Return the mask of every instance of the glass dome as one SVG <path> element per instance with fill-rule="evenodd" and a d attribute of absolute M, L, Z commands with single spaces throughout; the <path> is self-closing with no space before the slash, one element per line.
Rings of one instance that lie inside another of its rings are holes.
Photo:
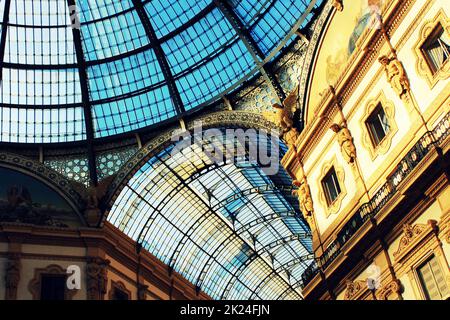
<path fill-rule="evenodd" d="M 308 23 L 312 16 L 311 10 L 322 1 L 300 0 L 146 0 L 0 0 L 0 51 L 1 67 L 0 110 L 1 142 L 28 143 L 50 143 L 75 141 L 105 137 L 136 130 L 178 118 L 212 103 L 260 72 L 293 37 L 295 31 Z"/>

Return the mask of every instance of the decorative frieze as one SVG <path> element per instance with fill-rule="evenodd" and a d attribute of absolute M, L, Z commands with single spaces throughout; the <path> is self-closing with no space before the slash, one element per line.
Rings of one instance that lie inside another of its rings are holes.
<path fill-rule="evenodd" d="M 427 224 L 414 224 L 416 225 L 405 224 L 403 227 L 403 236 L 401 237 L 399 245 L 395 253 L 393 254 L 395 261 L 399 261 L 419 243 L 423 239 L 431 232 L 437 232 L 437 222 L 434 220 L 429 220 Z"/>
<path fill-rule="evenodd" d="M 346 290 L 344 296 L 344 300 L 357 300 L 362 294 L 368 290 L 367 282 L 362 280 L 353 281 L 347 280 L 346 283 Z"/>

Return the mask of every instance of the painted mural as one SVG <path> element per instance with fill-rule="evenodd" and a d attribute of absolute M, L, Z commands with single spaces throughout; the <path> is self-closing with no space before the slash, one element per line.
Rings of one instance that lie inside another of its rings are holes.
<path fill-rule="evenodd" d="M 311 114 L 318 105 L 323 95 L 328 89 L 330 85 L 334 85 L 345 68 L 348 60 L 356 48 L 358 40 L 368 27 L 378 27 L 378 19 L 384 0 L 354 0 L 350 1 L 344 1 L 344 10 L 335 14 L 326 32 L 324 39 L 319 48 L 319 53 L 313 76 L 310 96 L 308 106 L 308 114 Z"/>
<path fill-rule="evenodd" d="M 43 183 L 32 177 L 10 169 L 0 167 L 0 221 L 7 222 L 30 223 L 28 224 L 55 226 L 58 227 L 66 227 L 80 225 L 78 216 L 65 200 L 57 193 Z"/>

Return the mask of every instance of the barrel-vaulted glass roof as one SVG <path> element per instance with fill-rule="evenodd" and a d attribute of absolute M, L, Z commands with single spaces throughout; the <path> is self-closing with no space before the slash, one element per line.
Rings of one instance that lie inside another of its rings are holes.
<path fill-rule="evenodd" d="M 225 93 L 238 87 L 246 80 L 260 72 L 264 65 L 275 57 L 283 45 L 290 41 L 295 31 L 308 23 L 312 16 L 311 11 L 322 0 L 49 0 L 0 0 L 0 110 L 1 142 L 36 143 L 66 142 L 98 138 L 133 131 L 175 118 L 218 100 Z"/>
<path fill-rule="evenodd" d="M 211 156 L 211 139 L 204 139 L 199 135 L 194 139 L 195 143 L 179 150 L 173 143 L 149 158 L 121 191 L 110 211 L 108 221 L 117 227 L 174 270 L 181 274 L 198 288 L 216 299 L 300 299 L 301 274 L 313 260 L 311 234 L 301 215 L 296 198 L 291 195 L 291 179 L 283 169 L 266 171 L 249 153 L 250 148 L 245 141 L 224 133 L 214 145 L 222 150 L 217 153 L 238 155 L 237 150 L 245 150 L 240 155 L 221 162 Z M 265 134 L 260 134 L 250 142 L 266 147 L 273 160 L 278 163 L 276 155 L 282 156 L 286 148 L 281 142 L 283 152 L 276 153 L 280 144 Z"/>

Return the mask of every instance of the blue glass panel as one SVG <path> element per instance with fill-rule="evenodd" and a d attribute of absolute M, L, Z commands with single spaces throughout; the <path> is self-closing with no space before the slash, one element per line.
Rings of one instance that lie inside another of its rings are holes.
<path fill-rule="evenodd" d="M 232 28 L 217 8 L 198 22 L 173 38 L 163 43 L 162 47 L 166 54 L 168 61 L 172 68 L 173 73 L 177 74 L 197 64 L 203 60 L 224 50 L 224 46 L 236 40 L 236 36 Z"/>
<path fill-rule="evenodd" d="M 81 30 L 83 38 L 83 47 L 86 60 L 89 61 L 102 59 L 119 55 L 141 47 L 148 44 L 149 41 L 142 24 L 136 12 L 133 10 L 107 19 L 82 25 Z"/>
<path fill-rule="evenodd" d="M 186 109 L 189 110 L 209 100 L 214 98 L 237 82 L 242 79 L 242 73 L 255 72 L 255 64 L 249 52 L 247 52 L 243 43 L 239 41 L 223 53 L 194 70 L 190 73 L 176 80 L 176 82 Z"/>
<path fill-rule="evenodd" d="M 81 102 L 81 90 L 80 90 L 78 69 L 54 70 L 29 70 L 11 69 L 3 68 L 3 77 L 2 86 L 0 92 L 2 103 L 27 106 L 39 105 L 40 106 L 63 106 L 67 104 L 75 104 Z"/>
<path fill-rule="evenodd" d="M 144 89 L 160 84 L 164 79 L 155 55 L 152 49 L 135 55 L 111 62 L 88 67 L 88 76 L 91 93 L 91 97 L 94 101 L 118 96 Z"/>
<path fill-rule="evenodd" d="M 8 29 L 7 36 L 4 60 L 5 62 L 22 64 L 37 65 L 63 65 L 76 63 L 76 56 L 71 27 L 51 28 L 43 28 L 37 27 L 33 28 L 29 28 L 10 26 Z M 27 43 L 22 40 L 27 38 Z"/>
<path fill-rule="evenodd" d="M 115 15 L 122 12 L 127 11 L 132 7 L 132 0 L 119 0 L 121 1 L 113 0 L 78 0 L 76 1 L 80 15 L 80 20 L 83 22 L 89 22 L 95 20 L 101 19 Z"/>
<path fill-rule="evenodd" d="M 270 0 L 228 0 L 231 6 L 238 16 L 242 21 L 246 27 L 253 25 L 253 24 L 257 18 L 264 14 L 265 10 L 266 10 L 276 1 Z"/>
<path fill-rule="evenodd" d="M 187 23 L 204 9 L 213 1 L 209 0 L 199 0 L 195 1 L 189 0 L 153 0 L 149 1 L 142 1 L 146 2 L 145 7 L 146 11 L 150 18 L 156 33 L 159 38 L 164 36 Z"/>
<path fill-rule="evenodd" d="M 279 43 L 291 30 L 293 26 L 309 5 L 309 1 L 303 0 L 284 0 L 282 1 L 274 1 L 274 3 L 268 10 L 261 19 L 257 21 L 255 25 L 251 29 L 251 33 L 257 42 L 262 51 L 266 54 L 272 51 Z"/>
<path fill-rule="evenodd" d="M 11 0 L 9 15 L 9 24 L 13 24 L 32 26 L 43 26 L 47 27 L 50 26 L 54 27 L 61 26 L 70 26 L 70 14 L 67 1 L 53 0 L 38 1 L 34 0 Z M 1 13 L 0 17 L 3 17 L 3 8 L 4 4 L 1 4 Z"/>
<path fill-rule="evenodd" d="M 97 137 L 102 137 L 121 133 L 134 130 L 166 120 L 175 116 L 175 111 L 171 102 L 169 93 L 167 87 L 162 87 L 149 92 L 129 98 L 93 106 L 94 123 L 95 127 L 95 133 Z"/>
<path fill-rule="evenodd" d="M 91 105 L 95 116 L 96 136 L 101 137 L 136 129 L 172 118 L 175 114 L 167 88 L 169 79 L 173 79 L 187 111 L 214 102 L 226 93 L 237 88 L 258 71 L 250 53 L 241 41 L 237 33 L 212 0 L 142 0 L 142 7 L 135 8 L 132 0 L 75 0 L 80 24 L 82 55 L 86 63 L 88 86 L 88 101 L 81 101 L 81 86 L 79 76 L 85 74 L 84 70 L 78 70 L 85 65 L 76 58 L 73 20 L 75 16 L 67 1 L 53 0 L 12 0 L 10 8 L 8 26 L 0 25 L 0 31 L 7 29 L 0 100 L 5 108 L 29 108 L 30 112 L 47 107 L 68 109 L 79 108 L 82 104 Z M 310 0 L 277 0 L 228 0 L 232 9 L 257 42 L 265 54 L 272 53 L 274 49 L 298 21 Z M 62 121 L 61 137 L 48 139 L 52 141 L 77 140 L 85 134 L 67 133 Z M 246 203 L 235 203 L 219 210 L 230 219 L 233 212 Z M 154 29 L 159 43 L 150 43 L 147 31 Z M 160 64 L 166 58 L 170 69 L 163 78 Z M 144 26 L 140 17 L 147 14 L 151 25 Z M 156 59 L 155 50 L 160 44 L 164 54 Z M 5 0 L 0 0 L 0 17 L 3 17 Z M 309 14 L 302 26 L 312 19 L 313 14 Z M 54 115 L 54 110 L 45 113 Z"/>
<path fill-rule="evenodd" d="M 45 143 L 68 142 L 85 139 L 84 117 L 82 108 L 39 109 L 8 107 L 3 106 L 0 110 L 0 127 L 1 137 L 0 141 L 4 142 L 25 143 Z"/>

